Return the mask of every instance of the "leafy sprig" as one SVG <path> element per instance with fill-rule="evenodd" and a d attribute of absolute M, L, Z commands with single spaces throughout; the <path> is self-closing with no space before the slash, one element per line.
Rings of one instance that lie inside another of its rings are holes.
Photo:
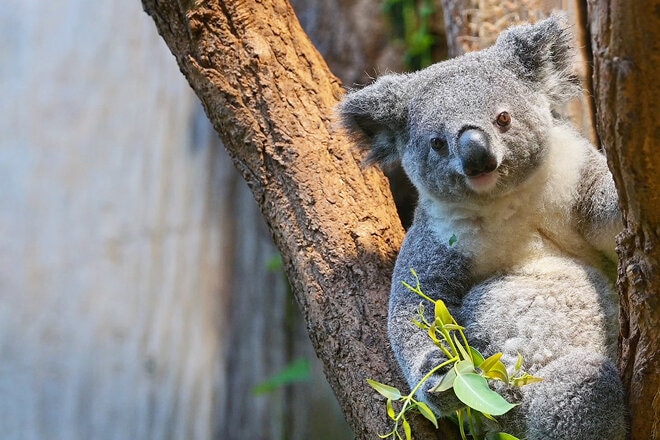
<path fill-rule="evenodd" d="M 426 404 L 415 399 L 415 394 L 426 381 L 445 367 L 450 367 L 444 374 L 437 385 L 430 390 L 431 393 L 441 393 L 453 389 L 456 396 L 466 406 L 457 410 L 454 419 L 458 423 L 462 439 L 466 440 L 469 434 L 473 439 L 498 440 L 519 440 L 512 435 L 502 432 L 492 431 L 485 433 L 482 424 L 483 417 L 497 423 L 494 417 L 504 414 L 516 406 L 506 400 L 489 386 L 488 381 L 499 381 L 514 386 L 522 386 L 542 380 L 529 374 L 522 370 L 523 358 L 519 353 L 513 375 L 509 375 L 506 366 L 501 362 L 502 353 L 498 352 L 486 358 L 476 349 L 469 345 L 462 326 L 458 324 L 442 300 L 434 300 L 425 294 L 421 289 L 417 273 L 410 269 L 416 283 L 415 287 L 403 281 L 402 285 L 434 306 L 434 314 L 431 323 L 426 317 L 424 302 L 420 303 L 417 315 L 413 322 L 418 328 L 426 332 L 435 345 L 445 354 L 447 360 L 432 368 L 416 385 L 409 394 L 404 395 L 396 388 L 367 378 L 369 385 L 386 398 L 386 408 L 388 417 L 392 420 L 394 425 L 392 431 L 378 436 L 384 439 L 412 440 L 411 428 L 406 416 L 410 411 L 418 412 L 438 427 L 436 416 Z"/>

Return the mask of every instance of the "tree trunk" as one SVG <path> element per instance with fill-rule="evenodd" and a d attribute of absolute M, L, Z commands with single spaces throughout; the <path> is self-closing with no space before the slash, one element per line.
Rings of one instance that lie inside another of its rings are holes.
<path fill-rule="evenodd" d="M 282 270 L 266 270 L 267 262 L 278 254 L 251 192 L 224 152 L 220 152 L 226 163 L 221 168 L 222 183 L 214 195 L 225 207 L 226 227 L 221 233 L 226 237 L 232 237 L 226 250 L 227 260 L 232 262 L 223 282 L 230 292 L 228 304 L 230 312 L 225 314 L 223 335 L 231 349 L 225 354 L 228 364 L 220 374 L 228 386 L 218 395 L 219 407 L 214 421 L 217 439 L 286 439 L 290 440 L 350 438 L 349 429 L 317 359 L 297 308 L 293 303 Z M 364 11 L 378 9 L 381 0 L 344 1 L 338 0 L 295 0 L 292 4 L 303 26 L 335 73 L 348 84 L 367 81 L 366 73 L 393 68 L 396 52 L 387 42 L 387 31 L 382 14 L 365 15 Z M 310 368 L 310 381 L 274 390 L 265 395 L 253 396 L 249 390 L 290 363 L 301 359 L 308 360 Z M 245 331 L 245 322 L 254 322 L 251 333 Z M 217 148 L 225 149 L 216 139 Z"/>
<path fill-rule="evenodd" d="M 598 112 L 598 131 L 605 147 L 618 190 L 624 218 L 624 231 L 619 237 L 619 288 L 621 295 L 621 306 L 620 368 L 628 396 L 631 422 L 631 436 L 633 440 L 660 439 L 660 274 L 660 157 L 656 151 L 660 143 L 660 98 L 660 18 L 658 2 L 654 0 L 627 2 L 609 0 L 600 2 L 589 1 L 589 10 L 593 40 L 595 94 Z"/>
<path fill-rule="evenodd" d="M 288 275 L 317 353 L 323 362 L 329 379 L 357 438 L 372 438 L 388 428 L 384 405 L 374 405 L 374 394 L 365 382 L 367 377 L 403 386 L 386 337 L 386 316 L 390 274 L 403 234 L 384 176 L 375 169 L 363 172 L 348 139 L 336 130 L 332 110 L 342 93 L 341 87 L 301 29 L 290 6 L 283 0 L 260 3 L 250 1 L 210 2 L 198 5 L 144 0 L 145 9 L 151 14 L 191 85 L 201 98 L 207 113 L 253 192 L 283 255 Z"/>
<path fill-rule="evenodd" d="M 349 87 L 370 82 L 373 77 L 383 72 L 400 69 L 403 54 L 400 49 L 391 44 L 389 28 L 382 12 L 382 0 L 292 0 L 291 4 L 301 25 L 334 74 Z"/>

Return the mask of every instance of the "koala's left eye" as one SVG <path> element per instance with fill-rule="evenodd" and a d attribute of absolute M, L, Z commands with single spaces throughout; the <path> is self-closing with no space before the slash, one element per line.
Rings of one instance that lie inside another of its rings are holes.
<path fill-rule="evenodd" d="M 447 148 L 447 144 L 446 140 L 442 137 L 438 136 L 433 136 L 430 140 L 430 144 L 432 149 L 434 150 L 438 153 L 443 153 L 445 152 Z"/>
<path fill-rule="evenodd" d="M 511 116 L 508 112 L 504 111 L 499 114 L 498 115 L 495 122 L 499 127 L 504 128 L 508 127 L 510 125 L 511 121 Z"/>

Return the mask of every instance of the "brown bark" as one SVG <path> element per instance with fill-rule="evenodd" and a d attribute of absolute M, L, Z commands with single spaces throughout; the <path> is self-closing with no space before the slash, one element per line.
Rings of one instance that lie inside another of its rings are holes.
<path fill-rule="evenodd" d="M 400 71 L 404 57 L 402 48 L 394 46 L 390 39 L 390 30 L 384 15 L 379 13 L 382 6 L 382 0 L 292 0 L 290 1 L 302 26 L 335 75 L 339 77 L 346 86 L 352 87 L 356 84 L 364 84 L 370 82 L 373 77 L 390 70 Z"/>
<path fill-rule="evenodd" d="M 549 15 L 552 9 L 561 7 L 561 0 L 515 0 L 504 2 L 500 0 L 441 0 L 445 14 L 445 26 L 448 40 L 449 56 L 454 57 L 469 52 L 486 48 L 494 44 L 500 32 L 511 26 L 518 24 L 537 21 Z"/>
<path fill-rule="evenodd" d="M 601 2 L 589 1 L 589 8 L 593 41 L 595 94 L 598 113 L 598 131 L 605 147 L 619 193 L 624 220 L 624 230 L 619 239 L 619 288 L 621 296 L 621 328 L 619 365 L 628 396 L 631 422 L 631 438 L 635 440 L 660 439 L 660 270 L 660 157 L 656 152 L 660 139 L 659 99 L 660 93 L 660 8 L 656 0 L 641 0 L 633 2 L 610 0 Z"/>
<path fill-rule="evenodd" d="M 372 438 L 388 429 L 384 405 L 374 404 L 374 393 L 366 386 L 365 378 L 372 378 L 404 387 L 395 368 L 386 335 L 387 295 L 391 270 L 403 233 L 383 175 L 375 170 L 362 171 L 348 140 L 334 128 L 333 108 L 342 93 L 341 87 L 301 29 L 289 5 L 283 0 L 259 3 L 250 1 L 208 2 L 201 5 L 170 1 L 143 0 L 143 4 L 178 61 L 180 68 L 200 98 L 210 119 L 253 192 L 285 261 L 287 272 L 317 353 L 324 364 L 327 375 L 357 438 Z"/>

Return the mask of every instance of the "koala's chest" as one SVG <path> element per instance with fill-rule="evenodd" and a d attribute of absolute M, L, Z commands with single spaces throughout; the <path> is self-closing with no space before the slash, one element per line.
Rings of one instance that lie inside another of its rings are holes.
<path fill-rule="evenodd" d="M 531 260 L 552 255 L 564 255 L 579 252 L 582 240 L 571 227 L 568 213 L 558 210 L 549 210 L 530 201 L 513 200 L 482 211 L 455 210 L 445 217 L 445 221 L 435 227 L 436 233 L 444 237 L 456 236 L 455 245 L 461 253 L 469 257 L 474 275 L 480 277 L 523 264 Z"/>

